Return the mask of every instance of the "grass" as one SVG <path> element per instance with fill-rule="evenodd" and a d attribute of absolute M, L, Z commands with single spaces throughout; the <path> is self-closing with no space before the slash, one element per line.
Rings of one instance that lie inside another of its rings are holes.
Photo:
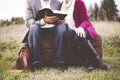
<path fill-rule="evenodd" d="M 10 72 L 8 71 L 9 67 L 13 66 L 15 63 L 15 61 L 18 56 L 17 51 L 18 53 L 20 46 L 21 48 L 21 42 L 23 37 L 26 32 L 26 29 L 24 24 L 20 25 L 13 25 L 5 27 L 0 27 L 0 65 L 0 80 L 120 80 L 120 43 L 120 27 L 120 23 L 116 22 L 93 22 L 93 23 L 96 27 L 97 32 L 102 36 L 104 43 L 103 47 L 104 55 L 103 60 L 111 66 L 111 70 L 106 72 L 107 71 L 100 70 L 98 69 L 91 72 L 90 73 L 86 72 L 85 68 L 83 67 L 70 66 L 67 68 L 69 69 L 64 72 L 62 72 L 54 68 L 50 67 L 46 67 L 42 68 L 42 70 L 34 72 L 32 72 L 28 70 L 26 70 L 20 73 L 21 72 Z"/>

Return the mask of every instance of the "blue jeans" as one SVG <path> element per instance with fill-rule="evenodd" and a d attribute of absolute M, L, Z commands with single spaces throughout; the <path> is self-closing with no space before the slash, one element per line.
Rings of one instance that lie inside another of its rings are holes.
<path fill-rule="evenodd" d="M 30 61 L 31 64 L 36 61 L 39 61 L 41 64 L 42 62 L 40 62 L 41 57 L 40 54 L 41 54 L 40 45 L 41 40 L 40 42 L 41 39 L 40 36 L 41 36 L 40 31 L 41 33 L 41 27 L 36 24 L 32 25 L 32 26 L 29 31 L 28 38 L 28 42 L 30 50 L 30 57 L 31 63 Z M 63 38 L 63 34 L 66 30 L 66 26 L 63 24 L 56 24 L 54 28 L 53 26 L 53 30 L 56 32 L 54 32 L 55 34 L 54 41 L 55 45 L 54 43 L 55 47 L 55 55 L 53 61 L 54 65 L 56 63 L 64 63 L 63 54 L 64 50 L 63 52 L 63 46 L 62 48 L 63 44 L 62 42 Z"/>

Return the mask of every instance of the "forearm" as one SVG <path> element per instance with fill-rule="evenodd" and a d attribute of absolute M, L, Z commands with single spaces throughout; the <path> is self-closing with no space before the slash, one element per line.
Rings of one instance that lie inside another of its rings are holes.
<path fill-rule="evenodd" d="M 90 24 L 90 22 L 88 18 L 87 11 L 86 7 L 83 1 L 80 1 L 76 4 L 79 6 L 76 6 L 78 10 L 79 14 L 77 14 L 81 16 L 79 17 L 80 19 L 79 23 L 78 21 L 74 21 L 77 23 L 75 24 L 78 28 L 79 27 L 87 28 Z M 76 20 L 77 20 L 77 19 L 76 18 Z"/>
<path fill-rule="evenodd" d="M 32 12 L 32 8 L 31 7 L 29 1 L 26 1 L 25 12 L 25 19 L 27 27 L 29 27 L 33 24 L 35 23 L 34 16 Z"/>
<path fill-rule="evenodd" d="M 33 25 L 35 22 L 35 20 L 31 18 L 31 19 L 26 20 L 26 24 L 27 28 L 30 28 L 32 24 Z"/>
<path fill-rule="evenodd" d="M 89 20 L 87 20 L 83 21 L 80 25 L 79 23 L 79 27 L 83 27 L 85 29 L 91 24 Z"/>

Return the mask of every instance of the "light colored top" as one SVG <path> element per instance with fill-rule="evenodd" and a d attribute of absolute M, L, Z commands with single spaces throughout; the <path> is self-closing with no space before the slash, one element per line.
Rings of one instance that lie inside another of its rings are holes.
<path fill-rule="evenodd" d="M 51 8 L 50 3 L 51 0 L 48 0 L 46 3 L 44 0 L 40 0 L 42 4 L 41 3 L 42 8 Z"/>
<path fill-rule="evenodd" d="M 70 0 L 70 2 L 66 3 L 66 1 L 63 1 L 63 3 L 61 7 L 61 11 L 66 11 L 67 13 L 67 15 L 65 19 L 67 24 L 68 24 L 68 29 L 74 30 L 75 27 L 76 29 L 73 17 L 73 13 L 75 2 L 75 0 Z"/>
<path fill-rule="evenodd" d="M 36 21 L 35 20 L 36 15 L 40 8 L 41 9 L 42 9 L 42 5 L 41 0 L 25 0 L 25 5 L 26 3 L 25 8 L 25 19 L 26 27 L 30 28 Z M 50 6 L 52 10 L 59 10 L 60 8 L 60 1 L 58 0 L 50 0 Z M 40 23 L 40 25 L 41 25 L 41 24 Z"/>

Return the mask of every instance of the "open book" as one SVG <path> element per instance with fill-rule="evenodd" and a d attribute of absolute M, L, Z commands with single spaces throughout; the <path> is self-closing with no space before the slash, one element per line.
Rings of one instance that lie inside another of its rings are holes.
<path fill-rule="evenodd" d="M 55 16 L 59 17 L 59 19 L 63 20 L 67 15 L 67 13 L 62 11 L 54 10 L 52 10 L 48 8 L 44 8 L 44 9 L 39 10 L 37 14 L 36 15 L 35 19 L 36 21 L 41 19 L 44 18 L 45 15 L 50 16 Z"/>

